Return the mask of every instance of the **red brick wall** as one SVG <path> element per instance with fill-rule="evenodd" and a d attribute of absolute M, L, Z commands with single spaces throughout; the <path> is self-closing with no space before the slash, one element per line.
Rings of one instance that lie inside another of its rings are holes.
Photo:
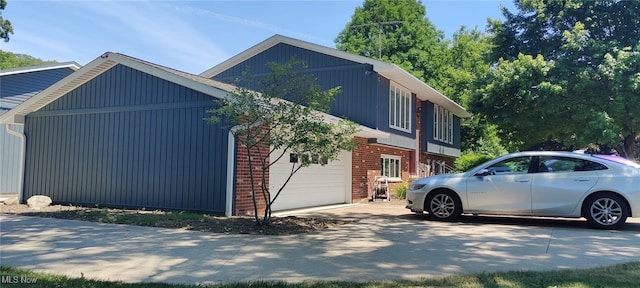
<path fill-rule="evenodd" d="M 368 199 L 373 185 L 374 177 L 380 175 L 381 165 L 381 157 L 383 154 L 388 155 L 401 156 L 401 177 L 404 183 L 409 180 L 409 165 L 415 165 L 409 162 L 410 156 L 413 151 L 406 150 L 375 144 L 369 144 L 365 138 L 356 137 L 355 140 L 357 147 L 352 152 L 352 201 L 357 202 Z M 392 193 L 394 186 L 402 183 L 390 183 L 390 192 Z"/>
<path fill-rule="evenodd" d="M 235 189 L 234 215 L 254 215 L 254 206 L 252 196 L 251 180 L 249 171 L 249 160 L 250 158 L 245 147 L 241 144 L 237 142 L 236 147 Z M 262 196 L 260 185 L 263 181 L 261 171 L 260 160 L 260 154 L 265 155 L 269 151 L 263 147 L 259 152 L 257 151 L 252 152 L 252 156 L 254 176 L 254 180 L 256 191 L 258 215 L 262 215 L 266 206 Z M 269 183 L 268 170 L 267 170 L 265 182 L 268 188 Z"/>

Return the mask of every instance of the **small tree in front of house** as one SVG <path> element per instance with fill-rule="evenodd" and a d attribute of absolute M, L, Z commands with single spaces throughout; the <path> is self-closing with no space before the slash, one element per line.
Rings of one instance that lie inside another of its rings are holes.
<path fill-rule="evenodd" d="M 325 164 L 336 159 L 342 150 L 352 150 L 355 146 L 353 136 L 356 131 L 356 124 L 346 120 L 330 121 L 336 117 L 328 117 L 325 113 L 329 111 L 329 105 L 339 91 L 339 87 L 323 90 L 311 75 L 302 73 L 305 64 L 295 60 L 291 60 L 286 63 L 267 63 L 269 73 L 262 75 L 251 75 L 246 72 L 237 81 L 237 88 L 227 98 L 218 100 L 219 107 L 207 111 L 210 116 L 205 119 L 211 123 L 219 122 L 223 119 L 232 126 L 231 131 L 239 145 L 249 157 L 248 162 L 255 221 L 259 225 L 270 225 L 272 206 L 295 173 L 313 163 Z M 266 184 L 269 178 L 268 172 L 270 167 L 278 161 L 292 162 L 289 175 L 280 187 L 270 187 Z M 265 206 L 264 211 L 258 211 L 261 206 Z"/>

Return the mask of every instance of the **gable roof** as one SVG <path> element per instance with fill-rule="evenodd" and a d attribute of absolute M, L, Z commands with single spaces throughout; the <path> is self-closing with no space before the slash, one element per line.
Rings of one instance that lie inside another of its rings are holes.
<path fill-rule="evenodd" d="M 425 101 L 427 100 L 445 108 L 460 117 L 469 117 L 472 115 L 460 105 L 398 66 L 393 64 L 327 47 L 296 39 L 280 35 L 274 35 L 233 57 L 201 73 L 200 76 L 207 78 L 211 78 L 276 45 L 281 43 L 344 59 L 359 63 L 372 65 L 375 72 L 409 89 L 417 95 L 418 99 Z"/>
<path fill-rule="evenodd" d="M 134 58 L 123 54 L 107 52 L 102 55 L 70 75 L 52 85 L 4 114 L 0 115 L 0 123 L 24 123 L 24 118 L 27 114 L 38 110 L 113 67 L 120 64 L 181 85 L 217 98 L 224 97 L 233 89 L 232 85 L 194 75 Z"/>
<path fill-rule="evenodd" d="M 156 64 L 118 53 L 107 52 L 102 55 L 70 75 L 61 80 L 12 109 L 5 113 L 0 115 L 0 123 L 24 123 L 25 116 L 30 113 L 38 110 L 115 66 L 119 64 L 154 76 L 200 92 L 216 98 L 221 98 L 225 97 L 236 88 L 236 86 L 184 72 Z M 366 127 L 360 125 L 356 136 L 368 138 L 385 138 L 389 136 L 387 133 Z M 337 117 L 325 114 L 326 121 L 337 122 Z"/>
<path fill-rule="evenodd" d="M 64 62 L 51 64 L 0 70 L 0 115 L 20 104 L 51 85 L 79 69 L 80 65 L 75 62 Z"/>

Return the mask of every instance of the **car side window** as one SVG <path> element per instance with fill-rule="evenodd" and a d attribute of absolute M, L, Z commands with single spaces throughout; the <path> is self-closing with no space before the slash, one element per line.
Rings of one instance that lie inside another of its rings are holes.
<path fill-rule="evenodd" d="M 565 157 L 549 156 L 540 156 L 539 163 L 538 172 L 542 173 L 549 172 L 563 172 L 586 171 L 604 170 L 608 168 L 600 163 L 581 159 Z"/>
<path fill-rule="evenodd" d="M 493 165 L 487 168 L 491 174 L 495 175 L 508 174 L 515 174 L 528 173 L 531 161 L 531 157 L 517 157 L 504 160 Z"/>
<path fill-rule="evenodd" d="M 582 161 L 581 165 L 576 166 L 574 170 L 577 171 L 591 171 L 601 170 L 605 170 L 609 169 L 604 165 L 596 162 L 586 160 L 582 160 Z"/>

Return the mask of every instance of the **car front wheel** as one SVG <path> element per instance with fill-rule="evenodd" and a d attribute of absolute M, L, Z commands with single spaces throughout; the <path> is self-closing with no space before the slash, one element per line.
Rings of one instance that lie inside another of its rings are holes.
<path fill-rule="evenodd" d="M 591 198 L 589 200 L 586 204 L 586 217 L 589 224 L 597 228 L 604 229 L 616 229 L 625 223 L 629 212 L 625 202 L 620 196 L 608 193 L 606 194 L 601 194 Z"/>
<path fill-rule="evenodd" d="M 425 208 L 428 213 L 429 217 L 436 219 L 445 220 L 453 220 L 457 218 L 461 215 L 462 211 L 461 202 L 455 193 L 448 191 L 443 190 L 434 192 L 429 195 L 425 202 Z"/>

